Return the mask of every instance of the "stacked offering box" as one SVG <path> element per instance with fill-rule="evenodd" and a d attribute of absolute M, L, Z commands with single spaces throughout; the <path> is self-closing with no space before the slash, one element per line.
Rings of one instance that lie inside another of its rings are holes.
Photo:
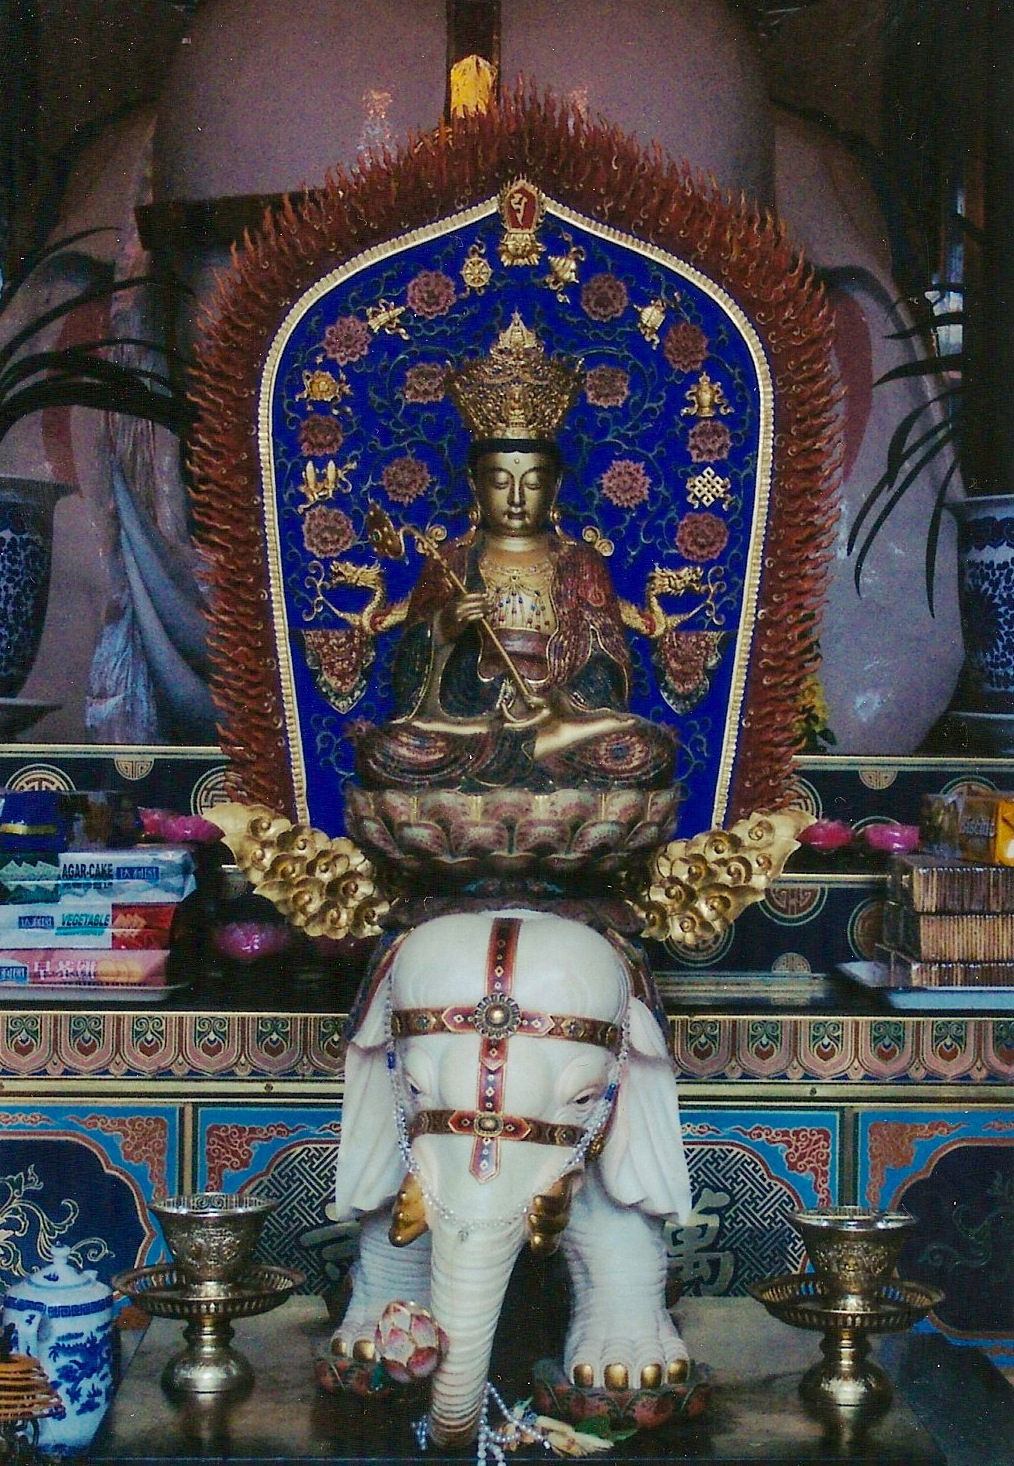
<path fill-rule="evenodd" d="M 24 850 L 0 853 L 0 990 L 27 986 L 165 987 L 173 925 L 180 903 L 196 889 L 195 862 L 189 846 L 139 846 L 98 850 Z"/>
<path fill-rule="evenodd" d="M 876 956 L 886 969 L 885 986 L 916 989 L 977 988 L 1014 988 L 1014 867 L 980 859 L 973 860 L 930 853 L 915 853 L 896 857 L 892 862 L 884 911 L 882 941 Z"/>
<path fill-rule="evenodd" d="M 16 946 L 27 949 L 66 947 L 106 950 L 151 950 L 168 947 L 172 923 L 179 903 L 126 903 L 91 897 L 86 899 L 66 898 L 54 904 L 34 903 L 10 903 L 0 906 L 0 947 Z"/>
<path fill-rule="evenodd" d="M 168 949 L 130 952 L 103 952 L 66 948 L 45 948 L 37 950 L 0 950 L 0 990 L 6 986 L 42 985 L 159 987 L 165 984 L 169 953 Z"/>
<path fill-rule="evenodd" d="M 77 851 L 20 853 L 0 855 L 0 903 L 54 902 L 68 896 L 101 894 L 108 900 L 159 903 L 181 901 L 196 888 L 194 857 L 189 847 L 139 846 L 126 849 L 85 852 Z"/>

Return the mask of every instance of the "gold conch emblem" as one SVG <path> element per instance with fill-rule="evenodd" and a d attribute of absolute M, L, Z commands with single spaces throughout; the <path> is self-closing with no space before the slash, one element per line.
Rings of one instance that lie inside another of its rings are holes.
<path fill-rule="evenodd" d="M 646 341 L 655 348 L 659 345 L 659 330 L 665 319 L 667 308 L 666 303 L 660 298 L 655 298 L 647 305 L 639 308 L 637 312 L 639 330 Z"/>
<path fill-rule="evenodd" d="M 707 373 L 702 373 L 697 383 L 686 391 L 688 406 L 681 410 L 682 416 L 695 416 L 700 419 L 714 418 L 716 414 L 727 415 L 734 410 L 726 398 L 721 383 L 713 381 Z"/>
<path fill-rule="evenodd" d="M 542 282 L 560 297 L 566 299 L 565 292 L 568 286 L 578 283 L 578 266 L 586 258 L 586 253 L 582 246 L 576 246 L 566 237 L 571 246 L 565 255 L 551 255 L 548 260 L 549 272 Z"/>
<path fill-rule="evenodd" d="M 537 231 L 545 214 L 545 199 L 541 191 L 527 179 L 520 177 L 505 185 L 498 197 L 498 206 L 504 229 L 498 251 L 501 261 L 508 266 L 537 265 L 545 247 L 537 240 Z"/>

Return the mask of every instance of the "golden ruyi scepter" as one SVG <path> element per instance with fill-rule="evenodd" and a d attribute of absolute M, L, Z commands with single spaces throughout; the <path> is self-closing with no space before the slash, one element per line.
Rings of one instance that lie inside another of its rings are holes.
<path fill-rule="evenodd" d="M 414 540 L 421 554 L 433 560 L 438 564 L 452 586 L 462 594 L 468 594 L 468 588 L 442 555 L 436 537 L 409 524 L 397 528 L 389 515 L 379 504 L 371 502 L 368 507 L 365 525 L 368 538 L 377 554 L 389 559 L 402 559 L 406 553 L 405 535 L 409 534 Z M 543 704 L 536 697 L 486 617 L 482 616 L 479 622 L 484 629 L 525 704 L 533 712 L 541 711 Z"/>

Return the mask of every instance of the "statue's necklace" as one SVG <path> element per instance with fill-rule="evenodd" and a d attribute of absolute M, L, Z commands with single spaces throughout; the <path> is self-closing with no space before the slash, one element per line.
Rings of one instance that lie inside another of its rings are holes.
<path fill-rule="evenodd" d="M 494 627 L 511 630 L 523 630 L 549 634 L 555 629 L 556 621 L 551 592 L 553 573 L 552 561 L 548 558 L 531 564 L 506 564 L 484 556 L 480 563 L 481 574 L 487 589 L 491 605 L 489 620 Z"/>

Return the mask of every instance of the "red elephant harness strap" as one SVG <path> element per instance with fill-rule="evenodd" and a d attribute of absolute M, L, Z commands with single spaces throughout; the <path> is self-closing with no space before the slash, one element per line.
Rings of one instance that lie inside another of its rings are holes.
<path fill-rule="evenodd" d="M 580 1142 L 583 1128 L 502 1113 L 509 1040 L 512 1034 L 569 1039 L 616 1051 L 622 1038 L 619 1026 L 602 1020 L 522 1010 L 512 994 L 521 918 L 495 918 L 487 951 L 484 998 L 473 1008 L 458 1007 L 396 1010 L 391 1014 L 391 1036 L 476 1032 L 480 1035 L 478 1092 L 476 1110 L 429 1110 L 418 1113 L 409 1124 L 409 1138 L 424 1134 L 472 1135 L 474 1140 L 470 1170 L 479 1182 L 489 1181 L 498 1174 L 500 1165 L 499 1140 L 520 1140 L 572 1147 Z"/>

